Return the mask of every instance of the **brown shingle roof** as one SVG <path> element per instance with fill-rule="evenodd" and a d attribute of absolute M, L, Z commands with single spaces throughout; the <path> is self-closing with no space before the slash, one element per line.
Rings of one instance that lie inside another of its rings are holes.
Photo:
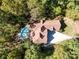
<path fill-rule="evenodd" d="M 37 27 L 32 28 L 30 34 L 30 35 L 32 39 L 33 43 L 42 44 L 40 43 L 45 43 L 46 45 L 47 41 L 48 37 L 47 39 L 48 32 L 48 28 L 49 30 L 53 30 L 54 27 L 57 31 L 60 29 L 61 25 L 59 21 L 57 20 L 52 20 L 54 21 L 48 20 L 50 21 L 45 21 L 44 23 L 40 22 L 41 23 L 35 23 L 33 24 Z"/>
<path fill-rule="evenodd" d="M 31 34 L 33 34 L 33 32 L 35 33 L 34 37 L 33 35 L 30 37 L 32 37 L 32 41 L 35 43 L 41 44 L 42 43 L 47 43 L 47 29 L 42 32 L 41 33 L 41 28 L 40 27 L 36 29 L 36 30 L 31 32 Z"/>
<path fill-rule="evenodd" d="M 45 21 L 44 25 L 47 29 L 52 30 L 53 30 L 54 27 L 56 31 L 59 31 L 61 26 L 60 22 L 58 21 L 60 20 L 47 20 L 49 21 Z"/>

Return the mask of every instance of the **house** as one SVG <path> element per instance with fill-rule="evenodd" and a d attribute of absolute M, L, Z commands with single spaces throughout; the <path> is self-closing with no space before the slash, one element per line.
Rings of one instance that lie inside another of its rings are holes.
<path fill-rule="evenodd" d="M 62 34 L 64 33 L 57 32 L 60 30 L 61 26 L 60 21 L 58 20 L 51 20 L 43 21 L 41 20 L 40 22 L 36 22 L 29 24 L 28 25 L 21 29 L 20 33 L 18 33 L 18 38 L 22 40 L 29 38 L 33 43 L 38 44 L 48 44 L 48 45 L 52 44 L 56 44 L 60 42 L 65 40 L 73 38 L 70 36 Z"/>
<path fill-rule="evenodd" d="M 61 26 L 60 21 L 58 20 L 48 20 L 44 22 L 42 20 L 38 23 L 34 23 L 30 24 L 30 34 L 31 40 L 34 42 L 32 43 L 41 44 L 43 43 L 46 44 L 48 43 L 48 32 L 51 31 L 55 31 L 53 30 L 59 31 Z"/>

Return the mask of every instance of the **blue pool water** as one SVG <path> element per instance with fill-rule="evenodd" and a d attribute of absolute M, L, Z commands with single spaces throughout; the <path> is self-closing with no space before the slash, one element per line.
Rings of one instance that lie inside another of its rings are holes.
<path fill-rule="evenodd" d="M 26 25 L 25 27 L 21 29 L 20 34 L 19 38 L 20 36 L 20 39 L 23 39 L 28 38 L 29 30 L 29 29 Z"/>

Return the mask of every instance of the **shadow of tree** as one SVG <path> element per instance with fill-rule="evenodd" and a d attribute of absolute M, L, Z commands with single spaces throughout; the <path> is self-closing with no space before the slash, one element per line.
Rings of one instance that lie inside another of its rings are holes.
<path fill-rule="evenodd" d="M 60 28 L 62 32 L 66 31 L 64 29 L 68 26 L 64 23 L 66 22 L 62 19 L 60 20 L 61 26 L 61 28 Z"/>
<path fill-rule="evenodd" d="M 52 55 L 54 51 L 54 47 L 50 45 L 51 46 L 45 46 L 47 47 L 43 46 L 40 46 L 40 52 L 44 57 Z"/>
<path fill-rule="evenodd" d="M 79 41 L 79 37 L 75 38 Z"/>

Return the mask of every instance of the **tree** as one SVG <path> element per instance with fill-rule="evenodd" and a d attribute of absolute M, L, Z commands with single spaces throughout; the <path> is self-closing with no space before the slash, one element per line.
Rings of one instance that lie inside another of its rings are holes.
<path fill-rule="evenodd" d="M 31 59 L 42 59 L 42 57 L 39 51 L 39 46 L 37 45 L 35 45 L 30 42 L 31 43 L 27 43 L 30 45 L 25 44 L 26 47 L 27 45 L 24 57 L 24 59 L 28 59 L 26 58 Z M 28 48 L 28 46 L 29 46 L 29 47 Z"/>
<path fill-rule="evenodd" d="M 26 14 L 27 15 L 28 14 L 27 1 L 25 0 L 19 0 L 21 1 L 17 0 L 2 0 L 1 10 L 3 10 L 3 11 L 11 13 L 18 16 L 19 15 Z"/>
<path fill-rule="evenodd" d="M 29 9 L 30 9 L 31 18 L 36 20 L 36 19 L 49 18 L 53 18 L 54 16 L 53 8 L 52 5 L 53 7 L 52 0 L 39 0 L 41 1 L 37 0 L 31 0 L 33 1 L 29 0 L 28 0 L 27 4 Z"/>
<path fill-rule="evenodd" d="M 66 15 L 68 17 L 74 20 L 78 20 L 79 18 L 79 10 L 78 6 L 79 8 L 79 3 L 77 3 L 74 1 L 70 1 L 67 6 Z"/>
<path fill-rule="evenodd" d="M 31 17 L 31 19 L 36 20 L 40 18 L 41 18 L 40 13 L 40 12 L 39 8 L 40 10 L 41 0 L 40 1 L 38 0 L 28 0 L 27 3 L 27 5 L 29 9 Z"/>
<path fill-rule="evenodd" d="M 21 59 L 21 52 L 18 50 L 16 49 L 14 50 L 8 54 L 7 59 Z"/>
<path fill-rule="evenodd" d="M 7 59 L 7 49 L 6 51 L 5 47 L 3 43 L 0 43 L 0 59 Z"/>
<path fill-rule="evenodd" d="M 79 48 L 78 50 L 79 46 L 78 45 L 79 41 L 76 39 L 72 39 L 74 40 L 69 40 L 62 43 L 65 48 L 66 46 L 65 50 L 66 48 L 66 53 L 67 53 L 70 59 L 79 59 L 79 52 L 78 54 Z"/>

